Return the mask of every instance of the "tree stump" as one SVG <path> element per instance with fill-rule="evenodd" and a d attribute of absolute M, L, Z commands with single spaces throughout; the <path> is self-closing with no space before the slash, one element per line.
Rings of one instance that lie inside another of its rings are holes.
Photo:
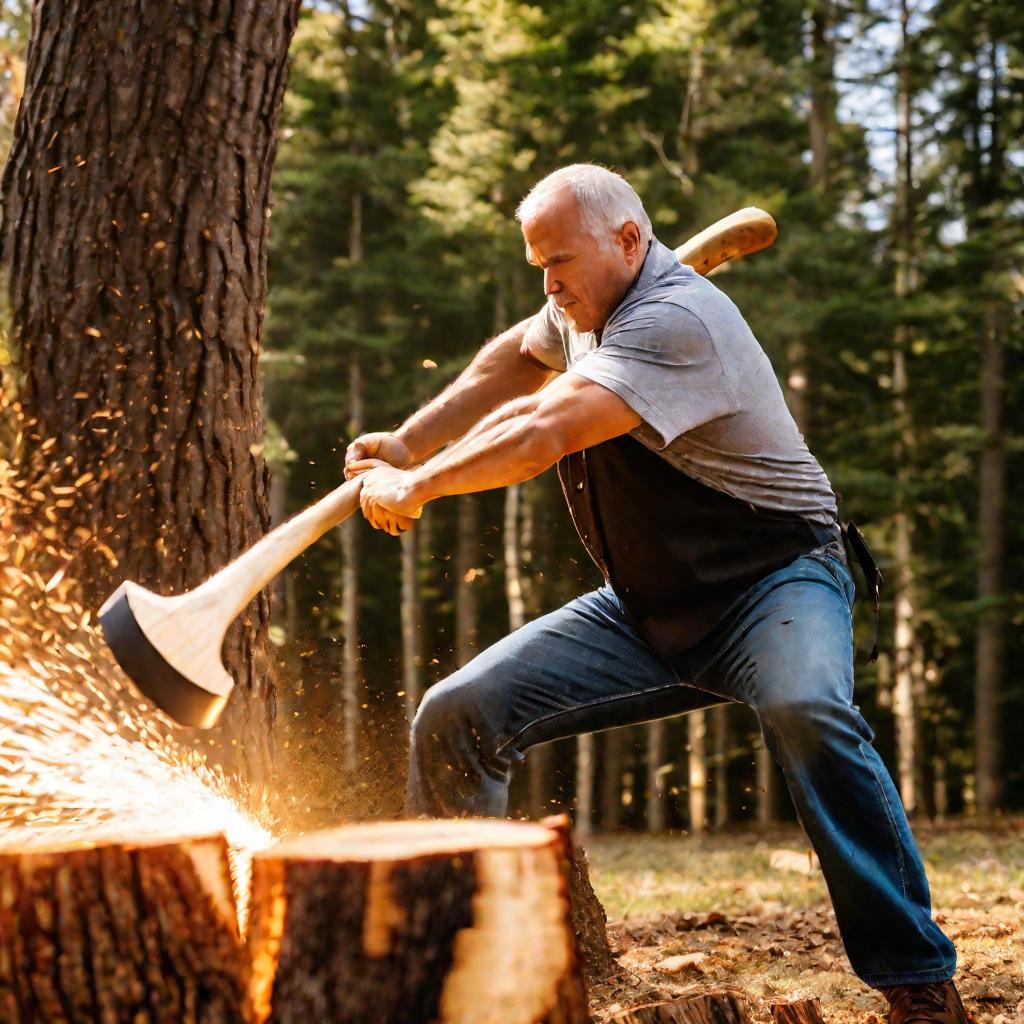
<path fill-rule="evenodd" d="M 726 990 L 722 991 L 695 993 L 664 1002 L 646 1004 L 621 1011 L 611 1018 L 612 1024 L 752 1024 L 747 997 L 741 992 Z"/>
<path fill-rule="evenodd" d="M 769 1003 L 773 1024 L 824 1024 L 820 1001 L 816 996 L 793 1000 L 774 1000 Z"/>
<path fill-rule="evenodd" d="M 589 987 L 619 971 L 619 966 L 610 947 L 607 930 L 607 914 L 591 884 L 586 852 L 574 843 L 569 816 L 562 814 L 543 818 L 540 824 L 559 833 L 563 846 L 563 853 L 569 868 L 569 896 L 572 925 L 575 933 L 585 981 Z"/>
<path fill-rule="evenodd" d="M 560 834 L 536 824 L 486 820 L 381 822 L 333 829 L 297 837 L 256 855 L 253 865 L 253 894 L 249 938 L 252 960 L 251 996 L 257 1022 L 413 1024 L 575 1024 L 589 1020 L 569 911 L 565 852 Z"/>
<path fill-rule="evenodd" d="M 222 836 L 185 840 L 79 846 L 53 850 L 0 852 L 0 1021 L 11 1024 L 60 1024 L 81 1022 L 171 1024 L 193 1021 L 205 1024 L 245 1024 L 246 969 L 230 880 L 226 843 Z"/>

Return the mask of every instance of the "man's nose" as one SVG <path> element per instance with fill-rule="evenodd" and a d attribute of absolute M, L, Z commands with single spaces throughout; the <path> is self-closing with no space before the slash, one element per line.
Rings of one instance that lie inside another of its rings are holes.
<path fill-rule="evenodd" d="M 555 294 L 561 291 L 562 286 L 556 275 L 554 268 L 550 267 L 544 269 L 544 288 L 546 297 Z"/>

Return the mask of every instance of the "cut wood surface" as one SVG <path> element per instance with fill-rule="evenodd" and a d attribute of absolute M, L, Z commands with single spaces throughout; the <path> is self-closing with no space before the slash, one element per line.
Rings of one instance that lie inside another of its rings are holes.
<path fill-rule="evenodd" d="M 249 936 L 252 959 L 251 995 L 257 1021 L 353 1024 L 429 1024 L 575 1024 L 589 1020 L 570 917 L 566 880 L 569 871 L 559 832 L 534 824 L 488 820 L 382 822 L 332 829 L 291 839 L 258 854 L 253 865 L 253 894 Z"/>
<path fill-rule="evenodd" d="M 226 843 L 222 837 L 192 839 L 74 845 L 61 849 L 0 851 L 0 1020 L 5 1024 L 63 1024 L 69 1022 L 176 1024 L 191 1020 L 208 1024 L 243 1024 L 245 1020 L 246 971 L 231 886 Z"/>
<path fill-rule="evenodd" d="M 692 994 L 668 1001 L 645 1004 L 621 1011 L 611 1018 L 612 1024 L 752 1024 L 747 997 L 741 992 L 725 990 L 721 991 Z"/>

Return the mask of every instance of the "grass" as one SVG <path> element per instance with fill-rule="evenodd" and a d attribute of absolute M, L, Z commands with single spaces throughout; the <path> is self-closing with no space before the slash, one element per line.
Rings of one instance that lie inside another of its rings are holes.
<path fill-rule="evenodd" d="M 789 850 L 793 865 L 804 867 L 808 845 L 802 831 L 791 829 L 764 834 L 746 830 L 705 837 L 624 835 L 595 837 L 587 844 L 594 886 L 605 905 L 623 965 L 632 977 L 594 992 L 598 1020 L 606 1020 L 614 1008 L 653 998 L 665 998 L 694 987 L 740 986 L 758 1000 L 809 993 L 821 997 L 827 1020 L 844 1024 L 880 1017 L 885 1002 L 854 976 L 842 950 L 824 881 L 816 866 L 809 874 L 772 867 L 772 853 Z M 935 917 L 957 946 L 960 959 L 957 980 L 970 1011 L 979 1024 L 1024 1024 L 1024 820 L 1003 818 L 983 828 L 971 823 L 915 827 L 931 887 Z M 664 975 L 656 968 L 668 955 L 702 951 L 706 958 L 683 976 Z"/>

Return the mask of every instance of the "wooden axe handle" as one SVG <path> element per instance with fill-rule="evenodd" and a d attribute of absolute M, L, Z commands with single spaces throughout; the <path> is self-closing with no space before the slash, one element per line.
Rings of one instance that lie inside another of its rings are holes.
<path fill-rule="evenodd" d="M 235 560 L 205 581 L 194 593 L 200 594 L 230 622 L 240 613 L 251 599 L 292 560 L 329 530 L 349 517 L 359 506 L 360 479 L 358 477 L 343 484 L 316 503 L 273 530 Z M 774 219 L 758 208 L 746 208 L 720 220 L 675 250 L 679 260 L 704 275 L 723 263 L 766 247 L 774 241 L 777 233 Z"/>
<path fill-rule="evenodd" d="M 777 236 L 777 229 L 774 219 L 766 212 L 755 207 L 749 207 L 736 212 L 720 220 L 679 247 L 675 251 L 680 261 L 704 276 L 723 263 L 760 250 L 772 244 Z"/>

